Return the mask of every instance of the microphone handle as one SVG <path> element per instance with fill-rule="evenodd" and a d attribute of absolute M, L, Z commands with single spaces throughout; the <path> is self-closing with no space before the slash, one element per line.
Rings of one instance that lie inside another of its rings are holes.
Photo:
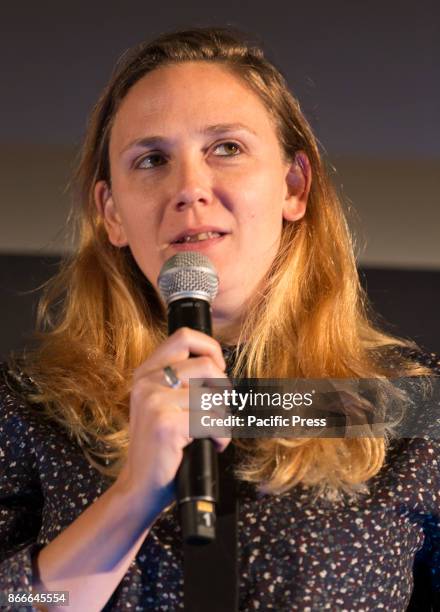
<path fill-rule="evenodd" d="M 180 512 L 180 519 L 184 543 L 191 544 L 204 544 L 215 540 L 216 534 L 216 504 L 218 500 L 218 457 L 212 440 L 208 438 L 198 438 L 184 448 L 182 461 L 176 476 L 177 492 L 177 500 Z M 170 334 L 182 327 L 188 327 L 205 333 L 212 336 L 211 309 L 209 301 L 187 297 L 179 299 L 171 302 L 168 307 L 168 333 Z"/>

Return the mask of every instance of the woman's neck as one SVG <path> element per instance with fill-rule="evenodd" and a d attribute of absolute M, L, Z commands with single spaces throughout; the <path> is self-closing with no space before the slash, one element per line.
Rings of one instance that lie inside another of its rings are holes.
<path fill-rule="evenodd" d="M 235 346 L 237 343 L 239 338 L 241 325 L 237 322 L 225 324 L 222 325 L 214 320 L 213 323 L 213 336 L 221 345 L 226 346 Z"/>

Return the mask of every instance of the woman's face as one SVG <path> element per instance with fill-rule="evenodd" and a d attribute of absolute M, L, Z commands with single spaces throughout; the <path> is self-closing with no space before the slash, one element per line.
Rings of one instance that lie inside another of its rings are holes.
<path fill-rule="evenodd" d="M 219 275 L 219 292 L 213 304 L 214 329 L 218 331 L 239 320 L 246 301 L 255 291 L 274 259 L 280 242 L 283 218 L 293 223 L 304 215 L 310 180 L 309 163 L 304 154 L 288 165 L 284 160 L 271 117 L 258 97 L 245 83 L 221 66 L 200 61 L 158 68 L 139 80 L 128 92 L 116 114 L 110 137 L 111 188 L 101 180 L 95 187 L 95 198 L 99 211 L 103 215 L 110 242 L 116 246 L 129 246 L 138 265 L 150 282 L 157 288 L 157 278 L 165 261 L 182 249 L 199 250 L 211 259 Z M 193 236 L 190 242 L 176 242 L 188 235 Z"/>

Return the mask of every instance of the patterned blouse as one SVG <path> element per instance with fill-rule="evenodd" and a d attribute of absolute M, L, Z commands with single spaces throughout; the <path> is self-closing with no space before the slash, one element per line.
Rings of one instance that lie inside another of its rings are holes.
<path fill-rule="evenodd" d="M 239 610 L 245 612 L 256 610 L 319 612 L 323 610 L 367 612 L 380 610 L 400 612 L 407 610 L 414 584 L 413 572 L 423 578 L 423 596 L 432 603 L 416 610 L 440 610 L 440 440 L 407 438 L 392 441 L 384 467 L 369 483 L 369 493 L 355 501 L 330 502 L 320 499 L 314 501 L 306 488 L 299 485 L 282 495 L 262 495 L 250 483 L 238 482 L 239 509 L 238 520 Z M 90 465 L 79 448 L 56 423 L 42 419 L 17 395 L 4 363 L 0 370 L 0 593 L 30 591 L 32 582 L 31 555 L 55 538 L 107 489 L 111 482 Z M 173 611 L 183 609 L 182 543 L 177 513 L 174 506 L 157 519 L 125 575 L 104 608 L 105 611 L 134 610 Z M 440 361 L 434 355 L 416 353 L 412 357 L 440 374 Z"/>

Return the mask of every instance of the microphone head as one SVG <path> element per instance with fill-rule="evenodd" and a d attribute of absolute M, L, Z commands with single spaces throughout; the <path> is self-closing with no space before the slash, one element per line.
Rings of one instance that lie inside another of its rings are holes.
<path fill-rule="evenodd" d="M 167 305 L 176 300 L 186 297 L 205 300 L 211 303 L 215 297 L 218 289 L 218 277 L 214 266 L 208 257 L 196 251 L 186 251 L 177 254 L 166 261 L 162 268 L 158 278 L 158 283 L 161 294 Z"/>

